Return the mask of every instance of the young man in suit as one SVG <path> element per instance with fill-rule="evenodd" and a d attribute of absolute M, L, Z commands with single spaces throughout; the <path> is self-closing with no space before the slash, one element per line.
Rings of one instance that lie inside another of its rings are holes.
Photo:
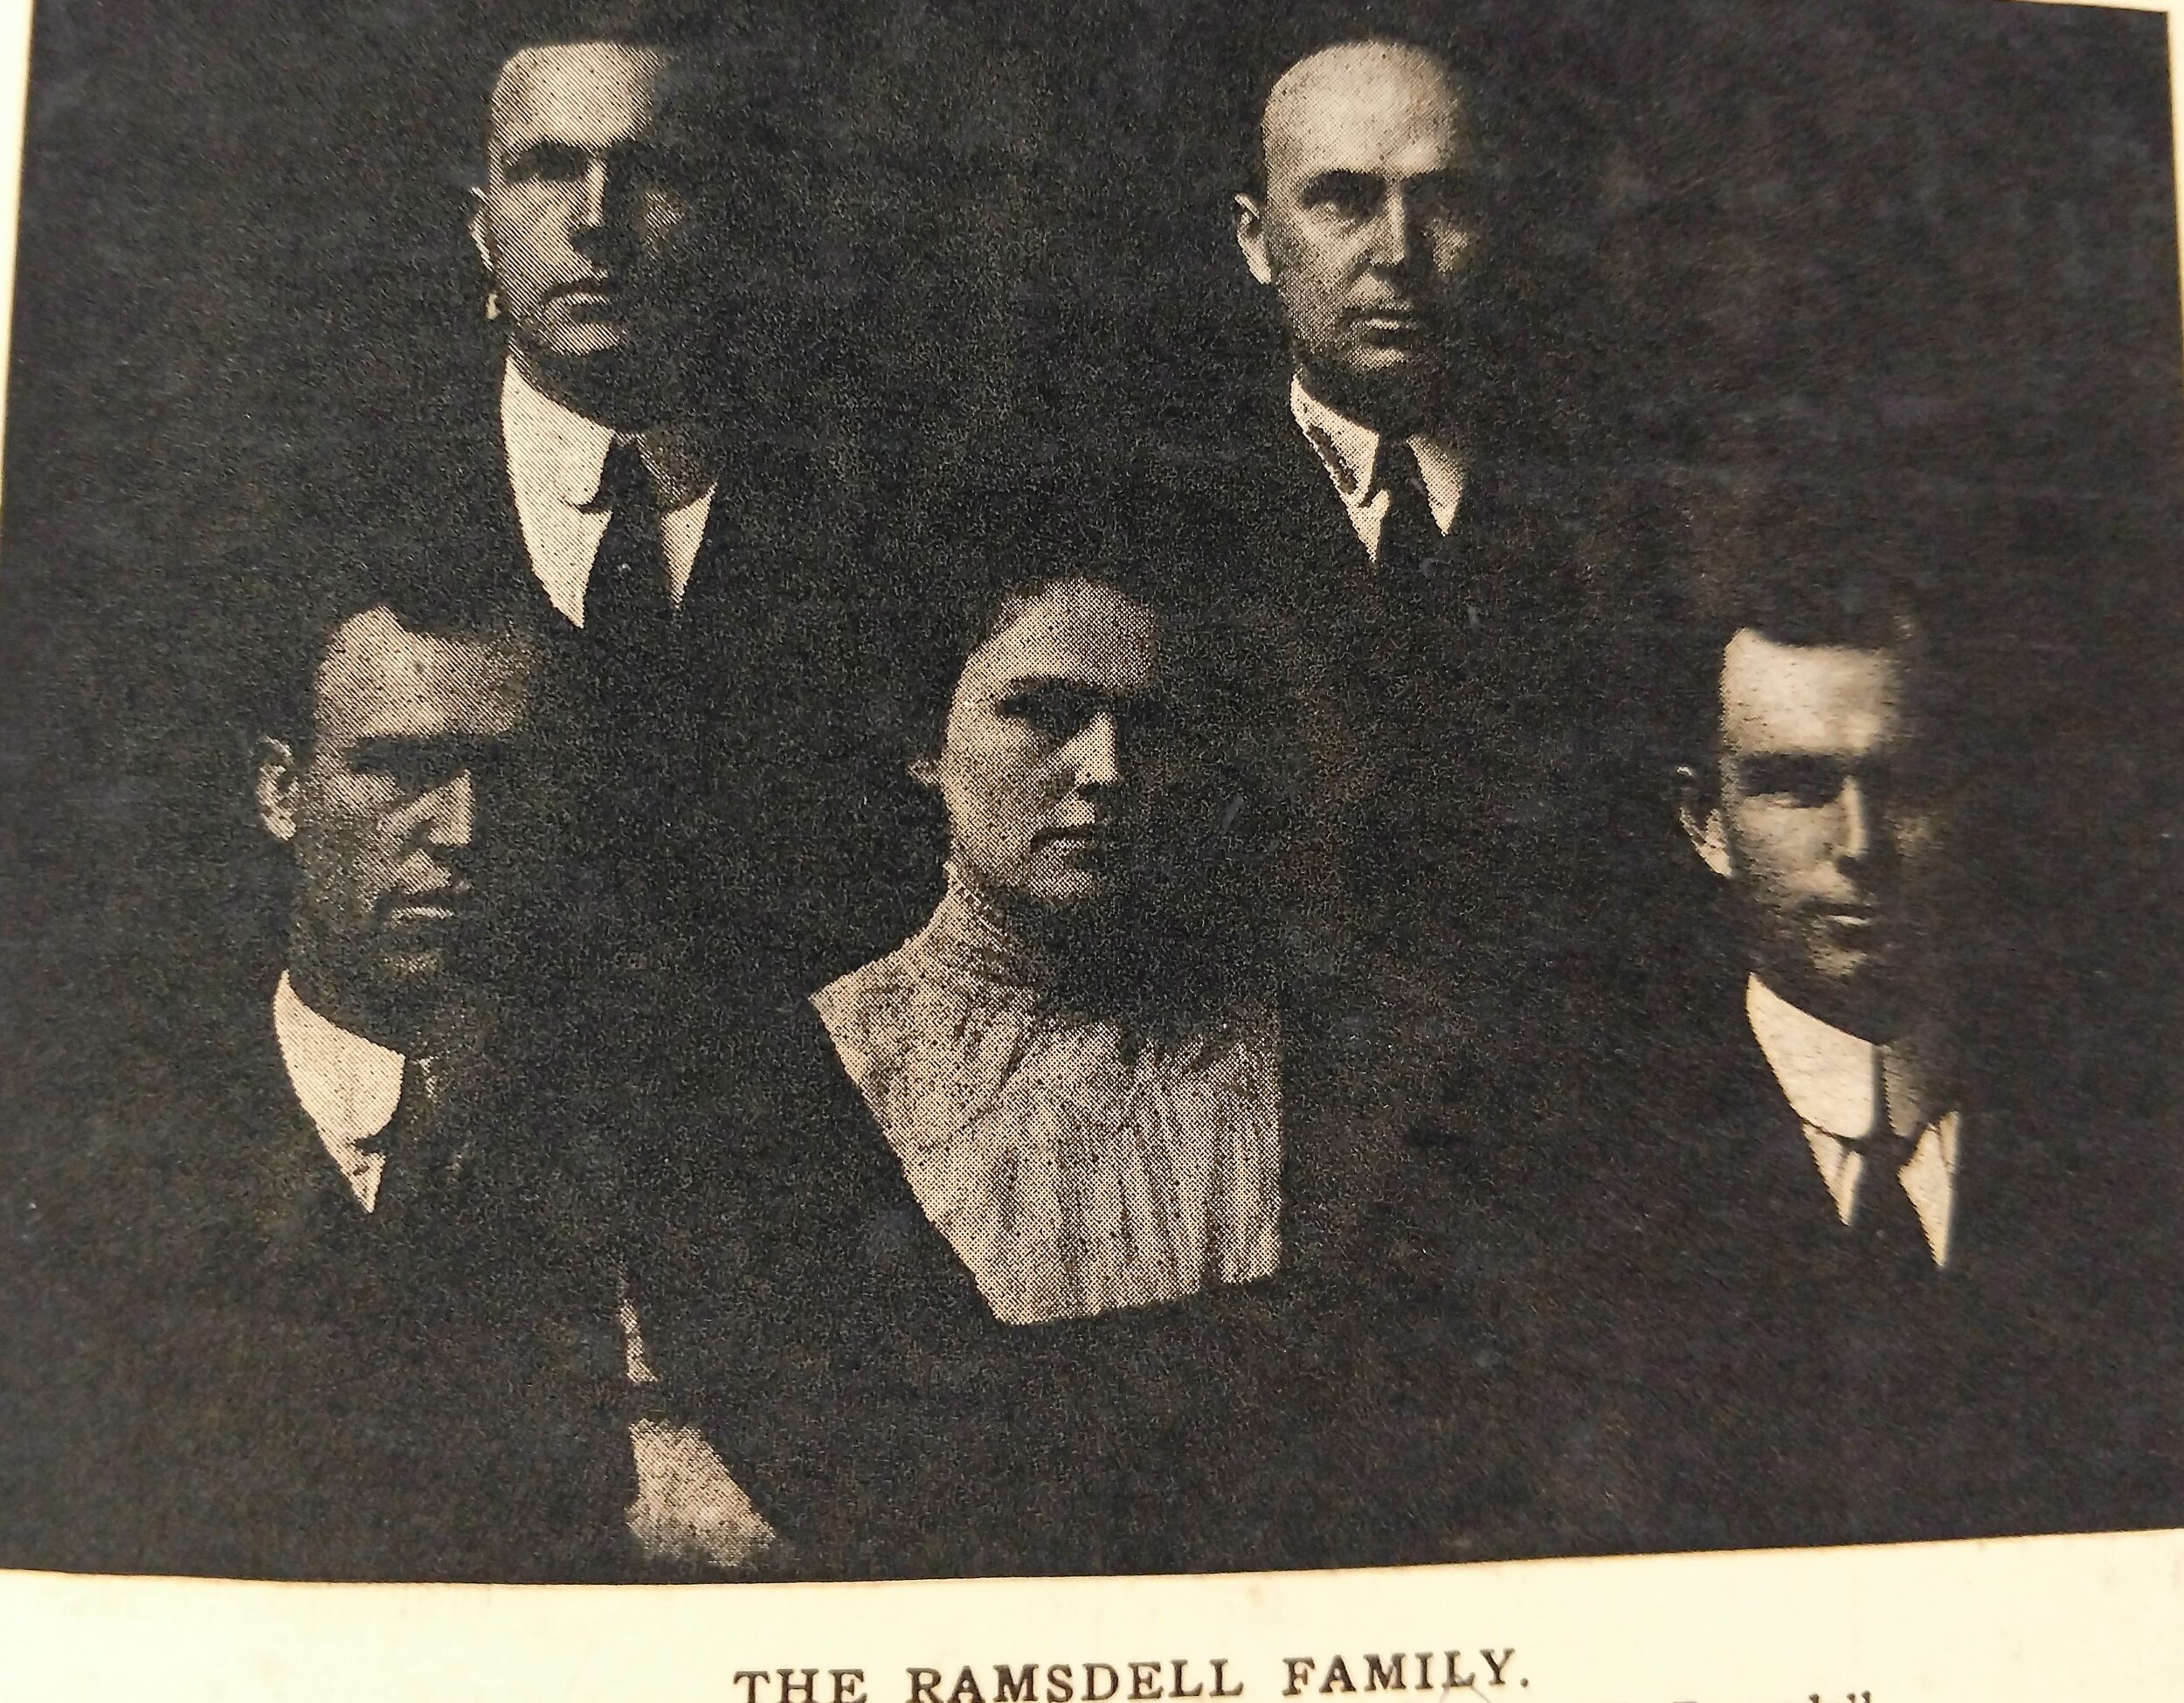
<path fill-rule="evenodd" d="M 590 910 L 618 917 L 598 954 L 632 971 L 667 1007 L 688 1007 L 693 986 L 766 978 L 790 1001 L 899 938 L 936 872 L 916 868 L 895 805 L 911 793 L 872 746 L 868 694 L 881 613 L 847 564 L 854 557 L 837 483 L 769 393 L 766 319 L 739 297 L 771 275 L 759 255 L 771 201 L 741 190 L 782 169 L 764 156 L 739 57 L 712 27 L 632 9 L 591 8 L 508 44 L 487 99 L 486 152 L 469 221 L 497 357 L 492 391 L 460 377 L 429 409 L 425 477 L 455 507 L 514 537 L 541 599 L 577 634 L 593 680 L 594 780 L 615 802 L 583 859 L 592 869 Z"/>
<path fill-rule="evenodd" d="M 717 1460 L 663 1409 L 631 1299 L 629 1245 L 605 1132 L 571 1140 L 553 1113 L 551 1036 L 518 980 L 558 809 L 544 747 L 560 675 L 547 638 L 505 596 L 469 597 L 439 551 L 406 571 L 334 587 L 296 620 L 297 641 L 254 717 L 253 797 L 258 820 L 294 865 L 280 974 L 238 1001 L 214 996 L 157 1084 L 142 1084 L 79 1154 L 81 1173 L 54 1203 L 57 1263 L 97 1322 L 88 1360 L 104 1393 L 81 1405 L 80 1566 L 283 1577 L 575 1579 L 651 1576 L 655 1564 L 740 1567 L 764 1547 L 766 1528 Z"/>
<path fill-rule="evenodd" d="M 1590 1256 L 1572 1246 L 1569 1332 L 1605 1342 L 1628 1375 L 1619 1424 L 1640 1465 L 1626 1499 L 1643 1547 L 1876 1540 L 2063 1527 L 2078 1519 L 2087 1416 L 2098 1407 L 2100 1300 L 2117 1203 L 2076 1160 L 2087 1132 L 2043 1127 L 2020 1104 L 2002 1112 L 1992 1090 L 1990 989 L 1966 973 L 1970 938 L 2004 921 L 1984 911 L 1967 799 L 1974 759 L 1947 649 L 1902 588 L 1932 564 L 1916 523 L 1837 488 L 1753 509 L 1759 523 L 1724 529 L 1694 654 L 1691 759 L 1678 770 L 1680 828 L 1719 889 L 1724 927 L 1712 994 L 1656 1035 L 1621 1137 L 1578 1146 L 1595 1198 L 1572 1209 L 1618 1217 Z M 1617 1381 L 1578 1378 L 1567 1402 L 1593 1405 Z"/>

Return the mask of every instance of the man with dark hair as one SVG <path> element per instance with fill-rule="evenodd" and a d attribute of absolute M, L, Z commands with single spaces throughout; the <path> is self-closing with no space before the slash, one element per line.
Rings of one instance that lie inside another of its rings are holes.
<path fill-rule="evenodd" d="M 616 36 L 543 40 L 520 47 L 504 61 L 491 95 L 485 180 L 475 191 L 471 233 L 488 280 L 487 314 L 508 329 L 500 421 L 516 509 L 534 572 L 556 609 L 608 650 L 660 645 L 688 594 L 718 486 L 719 447 L 703 391 L 715 325 L 707 298 L 715 284 L 724 214 L 719 125 L 699 51 L 678 42 Z"/>
<path fill-rule="evenodd" d="M 1587 1180 L 1570 1196 L 1586 1233 L 1563 1288 L 1572 1411 L 1614 1412 L 1631 1476 L 1611 1501 L 1627 1526 L 1593 1540 L 1656 1547 L 1887 1540 L 2057 1528 L 2077 1520 L 2088 1378 L 2100 1356 L 2087 1346 L 2113 1201 L 2074 1160 L 2083 1132 L 2036 1128 L 1995 1107 L 1969 1021 L 1986 994 L 1965 973 L 1966 931 L 2001 923 L 1979 912 L 1951 665 L 1904 583 L 1922 562 L 1920 529 L 1855 496 L 1816 488 L 1714 541 L 1694 656 L 1708 656 L 1676 818 L 1724 902 L 1712 992 L 1649 1041 L 1628 1120 L 1576 1155 Z"/>
<path fill-rule="evenodd" d="M 119 1569 L 343 1578 L 590 1579 L 643 1574 L 647 1556 L 738 1563 L 764 1544 L 765 1526 L 701 1442 L 660 1410 L 630 1294 L 609 1142 L 573 1140 L 536 1086 L 542 1035 L 519 982 L 526 901 L 545 874 L 556 657 L 528 610 L 502 595 L 470 596 L 438 554 L 418 572 L 349 584 L 298 618 L 294 661 L 274 668 L 252 722 L 254 812 L 294 869 L 278 981 L 238 1003 L 207 999 L 205 1031 L 183 1042 L 160 1082 L 131 1085 L 52 1204 L 62 1270 L 85 1300 L 107 1395 L 83 1429 L 91 1454 L 71 1536 L 83 1564 Z"/>
<path fill-rule="evenodd" d="M 757 973 L 794 999 L 889 938 L 899 917 L 888 892 L 894 840 L 865 747 L 867 623 L 847 561 L 838 486 L 778 405 L 766 314 L 738 314 L 777 195 L 743 192 L 785 169 L 763 154 L 765 49 L 683 9 L 579 7 L 498 45 L 468 233 L 484 272 L 480 295 L 489 346 L 434 369 L 417 439 L 388 459 L 434 509 L 507 539 L 539 603 L 570 637 L 591 684 L 584 782 L 603 801 L 591 843 L 572 848 L 589 876 L 570 916 L 591 929 L 594 963 L 616 966 L 656 1005 L 687 1011 L 709 976 L 742 985 Z"/>
<path fill-rule="evenodd" d="M 1902 616 L 1836 625 L 1834 632 L 1758 617 L 1732 633 L 1720 656 L 1717 743 L 1711 760 L 1683 769 L 1679 822 L 1707 868 L 1725 883 L 1746 966 L 1745 1002 L 1753 1035 L 1786 1101 L 1797 1114 L 1842 1224 L 1860 1232 L 1860 1250 L 1909 1276 L 1948 1267 L 1962 1122 L 1949 1050 L 1946 914 L 1935 892 L 1952 848 L 1933 715 L 1921 701 L 1916 626 Z"/>

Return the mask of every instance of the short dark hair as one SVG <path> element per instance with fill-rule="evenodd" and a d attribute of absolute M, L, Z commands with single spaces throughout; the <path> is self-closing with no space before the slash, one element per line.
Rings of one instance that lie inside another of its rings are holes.
<path fill-rule="evenodd" d="M 514 8 L 492 32 L 501 64 L 526 47 L 598 41 L 679 51 L 710 49 L 723 38 L 720 7 L 689 0 L 549 0 Z"/>
<path fill-rule="evenodd" d="M 727 86 L 731 49 L 715 10 L 686 4 L 647 4 L 632 3 L 570 3 L 525 10 L 510 25 L 492 31 L 477 59 L 483 80 L 480 93 L 486 114 L 484 140 L 488 154 L 493 145 L 492 95 L 510 60 L 529 49 L 597 42 L 661 52 L 674 57 L 679 72 L 687 64 L 688 83 L 701 90 L 721 90 Z"/>
<path fill-rule="evenodd" d="M 1727 475 L 1697 495 L 1691 505 L 1690 571 L 1679 613 L 1669 693 L 1680 754 L 1689 762 L 1714 752 L 1719 732 L 1721 669 L 1726 647 L 1738 632 L 1751 631 L 1781 645 L 1899 651 L 1931 675 L 1934 626 L 1928 611 L 1964 536 L 1947 494 L 1922 488 L 1885 469 L 1847 468 L 1793 476 L 1772 471 Z"/>
<path fill-rule="evenodd" d="M 339 557 L 301 579 L 270 575 L 267 598 L 252 621 L 260 661 L 244 712 L 248 734 L 281 738 L 302 758 L 316 734 L 318 675 L 337 636 L 355 618 L 384 607 L 411 634 L 518 645 L 547 643 L 550 630 L 526 578 L 500 582 L 451 539 L 446 544 L 419 543 Z"/>
<path fill-rule="evenodd" d="M 884 717 L 901 731 L 909 755 L 929 756 L 936 751 L 957 683 L 969 658 L 1024 606 L 1054 586 L 1080 580 L 1114 587 L 1153 610 L 1171 633 L 1190 622 L 1194 608 L 1183 588 L 1199 547 L 1193 516 L 1158 471 L 1137 467 L 976 481 L 933 509 L 904 544 L 895 578 L 900 608 Z"/>

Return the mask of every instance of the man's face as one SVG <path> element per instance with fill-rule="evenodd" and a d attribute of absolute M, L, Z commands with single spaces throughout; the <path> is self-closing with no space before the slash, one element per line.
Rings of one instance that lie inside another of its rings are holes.
<path fill-rule="evenodd" d="M 1273 287 L 1306 386 L 1322 399 L 1386 430 L 1417 412 L 1446 366 L 1467 284 L 1476 270 L 1480 244 L 1478 154 L 1459 93 L 1439 62 L 1418 49 L 1365 42 L 1330 49 L 1298 62 L 1275 84 L 1264 113 L 1265 197 L 1237 197 L 1237 239 L 1254 279 Z"/>
<path fill-rule="evenodd" d="M 1685 825 L 1709 865 L 1735 886 L 1754 969 L 1779 993 L 1867 1039 L 1886 1039 L 1932 912 L 1932 887 L 1945 853 L 1944 814 L 1927 742 L 1911 712 L 1909 669 L 1900 651 L 1781 645 L 1748 629 L 1737 634 L 1724 652 L 1717 801 L 1703 817 L 1687 807 Z"/>
<path fill-rule="evenodd" d="M 259 742 L 259 811 L 267 830 L 290 847 L 299 875 L 291 920 L 290 969 L 306 999 L 336 1019 L 400 1028 L 430 1021 L 477 973 L 480 935 L 506 896 L 489 862 L 508 826 L 504 818 L 526 783 L 541 655 L 531 642 L 412 634 L 386 607 L 355 615 L 335 633 L 316 675 L 314 736 L 304 757 L 277 739 Z"/>
<path fill-rule="evenodd" d="M 528 46 L 507 61 L 493 94 L 487 181 L 478 196 L 472 232 L 494 284 L 517 353 L 545 365 L 625 361 L 641 365 L 691 353 L 702 332 L 699 279 L 712 190 L 699 124 L 669 52 L 608 42 Z"/>
<path fill-rule="evenodd" d="M 1075 580 L 1052 586 L 1013 612 L 968 661 L 953 696 L 942 751 L 932 773 L 948 809 L 954 854 L 968 875 L 990 893 L 1054 911 L 1123 897 L 1177 829 L 1184 777 L 1160 676 L 1160 638 L 1152 612 L 1113 586 Z"/>

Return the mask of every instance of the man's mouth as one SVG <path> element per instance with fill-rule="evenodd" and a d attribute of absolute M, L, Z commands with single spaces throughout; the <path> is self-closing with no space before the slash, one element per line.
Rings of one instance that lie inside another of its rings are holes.
<path fill-rule="evenodd" d="M 611 275 L 598 275 L 553 286 L 544 294 L 547 302 L 566 301 L 579 304 L 611 304 L 620 300 L 624 287 L 621 280 Z"/>
<path fill-rule="evenodd" d="M 1868 945 L 1876 945 L 1887 938 L 1890 927 L 1888 915 L 1882 907 L 1870 903 L 1854 903 L 1816 905 L 1814 913 L 1827 931 L 1847 943 L 1855 942 Z"/>
<path fill-rule="evenodd" d="M 1130 837 L 1120 829 L 1092 825 L 1073 825 L 1041 830 L 1034 838 L 1034 844 L 1040 846 L 1058 846 L 1067 850 L 1116 851 L 1128 846 Z"/>
<path fill-rule="evenodd" d="M 454 923 L 467 913 L 474 902 L 470 889 L 450 889 L 435 890 L 394 899 L 387 907 L 386 915 L 389 921 L 409 925 L 433 925 Z"/>
<path fill-rule="evenodd" d="M 1428 327 L 1428 315 L 1419 308 L 1406 306 L 1384 306 L 1359 309 L 1351 314 L 1352 322 L 1360 330 L 1384 335 L 1407 335 L 1424 331 Z"/>

